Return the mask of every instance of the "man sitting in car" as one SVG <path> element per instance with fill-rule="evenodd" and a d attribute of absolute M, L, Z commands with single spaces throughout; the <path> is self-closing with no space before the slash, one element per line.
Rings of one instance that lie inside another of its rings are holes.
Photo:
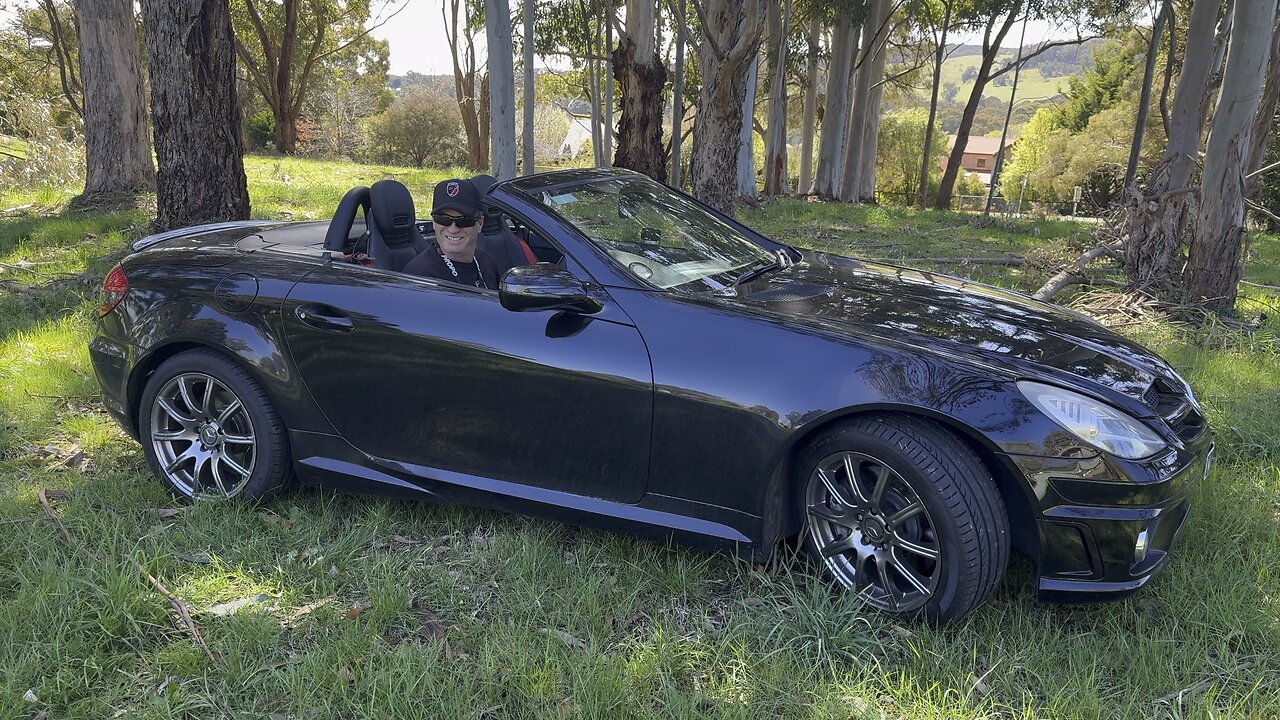
<path fill-rule="evenodd" d="M 468 179 L 448 179 L 437 184 L 434 191 L 432 215 L 436 244 L 416 256 L 404 266 L 402 272 L 495 290 L 498 286 L 498 275 L 495 263 L 488 255 L 476 249 L 477 239 L 480 233 L 483 214 L 479 191 Z"/>

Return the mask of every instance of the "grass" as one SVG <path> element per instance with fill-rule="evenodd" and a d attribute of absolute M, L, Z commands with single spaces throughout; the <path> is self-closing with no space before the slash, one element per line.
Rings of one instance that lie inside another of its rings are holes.
<path fill-rule="evenodd" d="M 791 718 L 1272 718 L 1280 715 L 1280 375 L 1272 323 L 1255 333 L 1208 332 L 1160 322 L 1125 329 L 1167 356 L 1195 384 L 1219 435 L 1218 465 L 1198 491 L 1189 525 L 1165 573 L 1132 600 L 1096 606 L 1040 606 L 1033 598 L 1030 563 L 1018 558 L 992 599 L 962 624 L 942 630 L 895 624 L 860 607 L 856 598 L 825 590 L 785 557 L 764 567 L 620 536 L 473 509 L 303 490 L 263 507 L 177 505 L 146 471 L 140 450 L 100 409 L 85 346 L 93 331 L 94 282 L 147 223 L 147 210 L 84 214 L 56 210 L 68 193 L 48 190 L 0 199 L 3 208 L 35 203 L 29 214 L 0 223 L 0 569 L 0 719 L 137 717 L 444 718 L 786 717 Z M 1026 256 L 1024 267 L 934 265 L 1026 291 L 1042 281 L 1053 259 L 1087 243 L 1087 228 L 1057 221 L 1001 220 L 985 224 L 972 215 L 782 201 L 746 213 L 747 221 L 788 242 L 877 258 Z M 247 161 L 255 217 L 324 217 L 348 186 L 396 173 L 423 199 L 432 181 L 449 173 L 249 157 Z M 177 627 L 165 603 L 128 560 L 133 557 L 189 603 L 216 659 L 211 660 Z M 45 518 L 35 496 L 44 487 L 70 491 L 55 507 L 72 533 L 106 560 L 100 564 L 75 551 Z M 1280 240 L 1262 236 L 1255 243 L 1249 278 L 1272 285 L 1280 271 Z M 1241 305 L 1275 302 L 1260 290 Z"/>

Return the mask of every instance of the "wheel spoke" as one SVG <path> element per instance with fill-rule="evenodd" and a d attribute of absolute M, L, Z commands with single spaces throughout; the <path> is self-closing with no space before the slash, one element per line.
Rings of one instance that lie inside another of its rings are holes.
<path fill-rule="evenodd" d="M 213 462 L 211 464 L 211 474 L 219 492 L 223 497 L 227 497 L 228 493 L 219 469 L 219 457 L 215 457 Z"/>
<path fill-rule="evenodd" d="M 190 376 L 184 375 L 178 377 L 177 382 L 178 391 L 181 398 L 188 408 L 197 418 L 204 412 L 204 408 L 198 408 L 192 398 L 189 385 Z"/>
<path fill-rule="evenodd" d="M 846 454 L 843 459 L 845 469 L 848 482 L 857 499 L 856 507 L 865 507 L 869 502 L 858 481 L 857 473 L 857 469 L 852 455 Z"/>
<path fill-rule="evenodd" d="M 241 409 L 242 405 L 238 398 L 236 398 L 225 408 L 220 412 L 216 421 L 219 426 L 225 426 L 234 413 Z"/>
<path fill-rule="evenodd" d="M 152 431 L 152 440 L 169 442 L 178 441 L 187 441 L 194 442 L 198 439 L 195 432 L 185 427 L 179 430 L 165 431 Z"/>
<path fill-rule="evenodd" d="M 875 556 L 876 565 L 882 582 L 886 591 L 890 598 L 892 604 L 895 608 L 901 604 L 903 598 L 903 594 L 901 590 L 893 580 L 890 574 L 890 568 L 893 563 L 887 558 L 880 554 Z"/>
<path fill-rule="evenodd" d="M 204 395 L 203 395 L 201 412 L 205 414 L 209 413 L 213 407 L 212 402 L 215 384 L 214 379 L 210 377 L 206 378 Z"/>
<path fill-rule="evenodd" d="M 887 523 L 888 529 L 892 530 L 897 528 L 904 521 L 924 511 L 924 507 L 921 502 L 915 501 L 898 511 L 888 518 Z"/>
<path fill-rule="evenodd" d="M 157 397 L 156 402 L 171 418 L 188 429 L 197 422 L 195 418 L 185 416 L 178 412 L 168 400 L 162 397 Z"/>
<path fill-rule="evenodd" d="M 847 515 L 847 511 L 835 511 L 822 502 L 808 507 L 808 511 L 810 515 L 839 525 L 848 527 Z"/>
<path fill-rule="evenodd" d="M 843 487 L 842 489 L 831 476 L 819 467 L 816 471 L 822 484 L 833 499 L 847 507 L 853 507 L 857 506 L 857 502 L 850 497 Z"/>
<path fill-rule="evenodd" d="M 219 455 L 219 459 L 227 465 L 232 470 L 238 474 L 243 478 L 247 478 L 251 473 L 229 455 L 225 452 Z"/>
<path fill-rule="evenodd" d="M 880 465 L 875 465 L 876 484 L 871 495 L 869 502 L 871 509 L 880 510 L 885 491 L 890 482 L 891 474 L 887 467 Z"/>
<path fill-rule="evenodd" d="M 823 556 L 828 558 L 854 550 L 856 546 L 855 536 L 851 534 L 848 537 L 836 539 L 822 547 L 820 551 Z"/>
<path fill-rule="evenodd" d="M 198 491 L 203 485 L 200 478 L 201 472 L 205 466 L 209 464 L 211 456 L 207 453 L 199 453 L 195 455 L 196 460 L 192 473 L 193 488 Z"/>
<path fill-rule="evenodd" d="M 195 459 L 197 456 L 194 445 L 173 459 L 165 467 L 166 474 L 171 474 L 176 470 L 184 463 L 189 460 Z"/>
<path fill-rule="evenodd" d="M 939 551 L 935 548 L 931 548 L 913 541 L 894 535 L 891 541 L 896 548 L 906 551 L 927 559 L 936 561 L 940 556 Z"/>
<path fill-rule="evenodd" d="M 891 559 L 890 563 L 895 570 L 917 591 L 927 595 L 929 592 L 927 580 L 919 575 L 909 564 L 897 561 L 896 559 Z"/>
<path fill-rule="evenodd" d="M 224 435 L 222 440 L 226 443 L 246 445 L 252 445 L 255 441 L 253 436 L 249 435 Z"/>

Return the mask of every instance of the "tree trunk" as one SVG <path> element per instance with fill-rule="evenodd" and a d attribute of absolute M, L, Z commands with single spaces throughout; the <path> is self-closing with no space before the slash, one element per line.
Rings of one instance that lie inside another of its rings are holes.
<path fill-rule="evenodd" d="M 868 15 L 863 25 L 862 52 L 856 66 L 856 78 L 851 103 L 851 114 L 847 135 L 841 185 L 838 197 L 843 201 L 858 202 L 862 197 L 863 159 L 871 99 L 874 65 L 874 59 L 887 38 L 887 15 L 889 8 L 888 0 L 870 0 L 868 7 Z"/>
<path fill-rule="evenodd" d="M 686 0 L 679 0 L 677 14 L 674 19 L 676 24 L 676 54 L 672 98 L 673 113 L 672 120 L 671 163 L 671 185 L 679 190 L 682 186 L 682 143 L 684 111 L 684 76 L 683 72 L 685 60 L 685 28 L 689 27 L 685 18 Z"/>
<path fill-rule="evenodd" d="M 86 166 L 86 180 L 81 202 L 103 195 L 130 194 L 154 188 L 155 174 L 147 125 L 140 58 L 132 0 L 97 0 L 76 3 L 80 71 L 83 87 Z"/>
<path fill-rule="evenodd" d="M 946 57 L 946 42 L 953 4 L 952 0 L 944 0 L 944 16 L 937 50 L 935 54 L 928 119 L 922 156 L 919 187 L 917 195 L 917 205 L 922 209 L 927 208 L 928 198 L 929 177 L 932 170 L 930 152 L 933 145 L 941 71 Z"/>
<path fill-rule="evenodd" d="M 1175 93 L 1174 105 L 1170 118 L 1170 130 L 1166 150 L 1143 194 L 1131 203 L 1127 217 L 1128 233 L 1125 249 L 1126 276 L 1130 287 L 1136 290 L 1166 290 L 1174 284 L 1173 258 L 1182 241 L 1188 219 L 1194 214 L 1190 183 L 1198 154 L 1205 107 L 1204 97 L 1214 52 L 1213 43 L 1192 41 L 1187 43 Z M 1192 8 L 1188 29 L 1188 38 L 1212 38 L 1219 5 L 1217 0 L 1196 0 Z"/>
<path fill-rule="evenodd" d="M 249 215 L 249 200 L 239 141 L 241 117 L 236 92 L 235 56 L 229 10 L 226 0 L 143 0 L 142 6 L 150 70 L 152 111 L 158 167 L 157 182 L 157 226 L 164 230 L 202 222 L 246 219 Z"/>
<path fill-rule="evenodd" d="M 1191 245 L 1184 277 L 1185 297 L 1192 301 L 1204 301 L 1220 313 L 1234 308 L 1239 280 L 1242 275 L 1241 250 L 1244 228 L 1244 179 L 1251 149 L 1250 134 L 1260 99 L 1258 89 L 1262 84 L 1269 55 L 1271 33 L 1277 7 L 1272 0 L 1237 3 L 1222 83 L 1206 150 L 1201 187 L 1201 199 L 1196 236 Z"/>
<path fill-rule="evenodd" d="M 986 85 L 990 79 L 991 69 L 1005 37 L 1021 12 L 1021 2 L 1015 4 L 1003 18 L 993 16 L 987 23 L 984 35 L 983 50 L 977 75 L 971 93 L 962 113 L 961 121 L 957 130 L 955 144 L 950 152 L 946 168 L 941 179 L 935 203 L 937 209 L 949 209 L 956 180 L 960 171 L 965 147 Z M 999 29 L 995 30 L 996 22 L 1000 23 Z"/>
<path fill-rule="evenodd" d="M 848 100 L 849 77 L 858 45 L 857 39 L 859 28 L 853 22 L 849 13 L 840 13 L 833 35 L 831 52 L 833 59 L 828 69 L 818 162 L 813 191 L 820 196 L 833 199 L 839 193 L 841 178 L 841 166 L 844 156 L 844 145 L 849 111 Z"/>
<path fill-rule="evenodd" d="M 481 140 L 492 136 L 491 121 L 491 103 L 490 74 L 486 72 L 480 76 L 480 96 L 476 103 L 479 132 Z M 480 155 L 480 169 L 486 169 L 490 167 L 491 158 L 490 153 L 490 144 L 482 141 L 479 145 Z"/>
<path fill-rule="evenodd" d="M 704 203 L 728 215 L 735 213 L 735 168 L 741 143 L 742 109 L 747 92 L 747 78 L 749 67 L 758 50 L 762 33 L 763 0 L 748 0 L 737 2 L 730 0 L 707 0 L 701 4 L 703 37 L 699 54 L 701 85 L 691 167 L 693 194 Z"/>
<path fill-rule="evenodd" d="M 1130 155 L 1127 163 L 1124 187 L 1128 190 L 1135 181 L 1138 163 L 1145 133 L 1157 60 L 1164 26 L 1173 11 L 1172 0 L 1163 0 L 1160 10 L 1154 22 L 1145 60 L 1143 81 L 1135 124 L 1135 128 L 1131 143 Z"/>
<path fill-rule="evenodd" d="M 635 170 L 660 181 L 666 180 L 665 151 L 662 143 L 663 111 L 662 91 L 666 81 L 667 71 L 655 50 L 654 15 L 655 3 L 644 0 L 628 0 L 626 32 L 621 36 L 619 45 L 612 53 L 612 72 L 621 89 L 621 113 L 614 166 Z"/>
<path fill-rule="evenodd" d="M 443 29 L 450 49 L 454 79 L 455 97 L 466 138 L 469 169 L 477 173 L 488 169 L 487 87 L 485 78 L 481 78 L 482 86 L 479 99 L 476 94 L 477 73 L 474 42 L 471 32 L 464 23 L 460 28 L 459 15 L 464 0 L 448 0 L 448 6 L 442 6 Z"/>
<path fill-rule="evenodd" d="M 1266 80 L 1250 134 L 1250 146 L 1247 169 L 1249 175 L 1262 168 L 1268 139 L 1280 100 L 1280 18 L 1273 26 L 1271 44 L 1266 75 Z M 1259 175 L 1246 178 L 1245 195 L 1246 199 L 1254 199 L 1257 194 Z"/>
<path fill-rule="evenodd" d="M 522 0 L 522 7 L 524 23 L 523 56 L 524 60 L 523 105 L 523 146 L 522 173 L 527 175 L 535 172 L 534 126 L 535 92 L 534 43 L 534 0 Z"/>
<path fill-rule="evenodd" d="M 871 72 L 871 87 L 866 124 L 863 140 L 862 167 L 859 202 L 876 202 L 876 174 L 879 131 L 882 114 L 882 103 L 884 91 L 885 66 L 887 59 L 887 37 L 879 45 L 873 58 Z"/>
<path fill-rule="evenodd" d="M 789 30 L 791 10 L 791 0 L 785 0 L 779 17 L 776 3 L 770 6 L 768 17 L 771 23 L 770 34 L 774 47 L 772 54 L 770 100 L 769 104 L 764 169 L 764 193 L 772 197 L 789 192 L 789 184 L 787 164 L 787 93 L 785 72 L 787 41 Z"/>
<path fill-rule="evenodd" d="M 758 86 L 759 64 L 758 54 L 750 64 L 746 85 L 746 92 L 742 105 L 742 122 L 740 130 L 736 178 L 736 192 L 738 198 L 753 201 L 758 198 L 754 160 L 754 152 L 753 131 L 755 98 Z"/>
<path fill-rule="evenodd" d="M 486 23 L 490 87 L 491 155 L 492 175 L 499 180 L 505 180 L 516 176 L 516 162 L 514 68 L 510 10 L 508 0 L 485 0 Z"/>
<path fill-rule="evenodd" d="M 797 194 L 806 195 L 813 192 L 813 155 L 816 115 L 816 103 L 819 53 L 820 21 L 818 14 L 814 12 L 810 21 L 808 33 L 808 62 L 807 66 L 805 96 L 803 109 L 800 169 L 800 174 L 797 190 Z"/>
<path fill-rule="evenodd" d="M 605 123 L 603 134 L 604 145 L 602 155 L 607 166 L 611 163 L 614 152 L 614 140 L 616 129 L 614 110 L 614 84 L 611 71 L 606 73 L 602 67 L 600 71 L 600 75 L 604 90 L 604 109 L 603 118 Z M 613 45 L 613 34 L 614 8 L 612 2 L 608 2 L 601 5 L 601 10 L 605 31 L 605 43 L 604 48 L 611 52 Z M 598 53 L 603 57 L 605 53 Z"/>
<path fill-rule="evenodd" d="M 297 132 L 297 116 L 291 107 L 273 109 L 273 115 L 275 126 L 274 143 L 277 151 L 283 154 L 296 154 Z"/>

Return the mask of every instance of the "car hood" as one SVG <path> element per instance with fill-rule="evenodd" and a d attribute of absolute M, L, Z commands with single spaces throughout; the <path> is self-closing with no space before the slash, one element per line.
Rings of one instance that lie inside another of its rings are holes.
<path fill-rule="evenodd" d="M 995 287 L 950 276 L 817 253 L 804 253 L 801 263 L 716 295 L 718 300 L 792 324 L 821 330 L 853 340 L 904 345 L 995 369 L 1013 377 L 1035 378 L 1077 387 L 1114 402 L 1134 414 L 1151 416 L 1153 384 L 1159 392 L 1191 395 L 1186 383 L 1163 359 L 1134 342 L 1120 336 L 1080 314 Z"/>

